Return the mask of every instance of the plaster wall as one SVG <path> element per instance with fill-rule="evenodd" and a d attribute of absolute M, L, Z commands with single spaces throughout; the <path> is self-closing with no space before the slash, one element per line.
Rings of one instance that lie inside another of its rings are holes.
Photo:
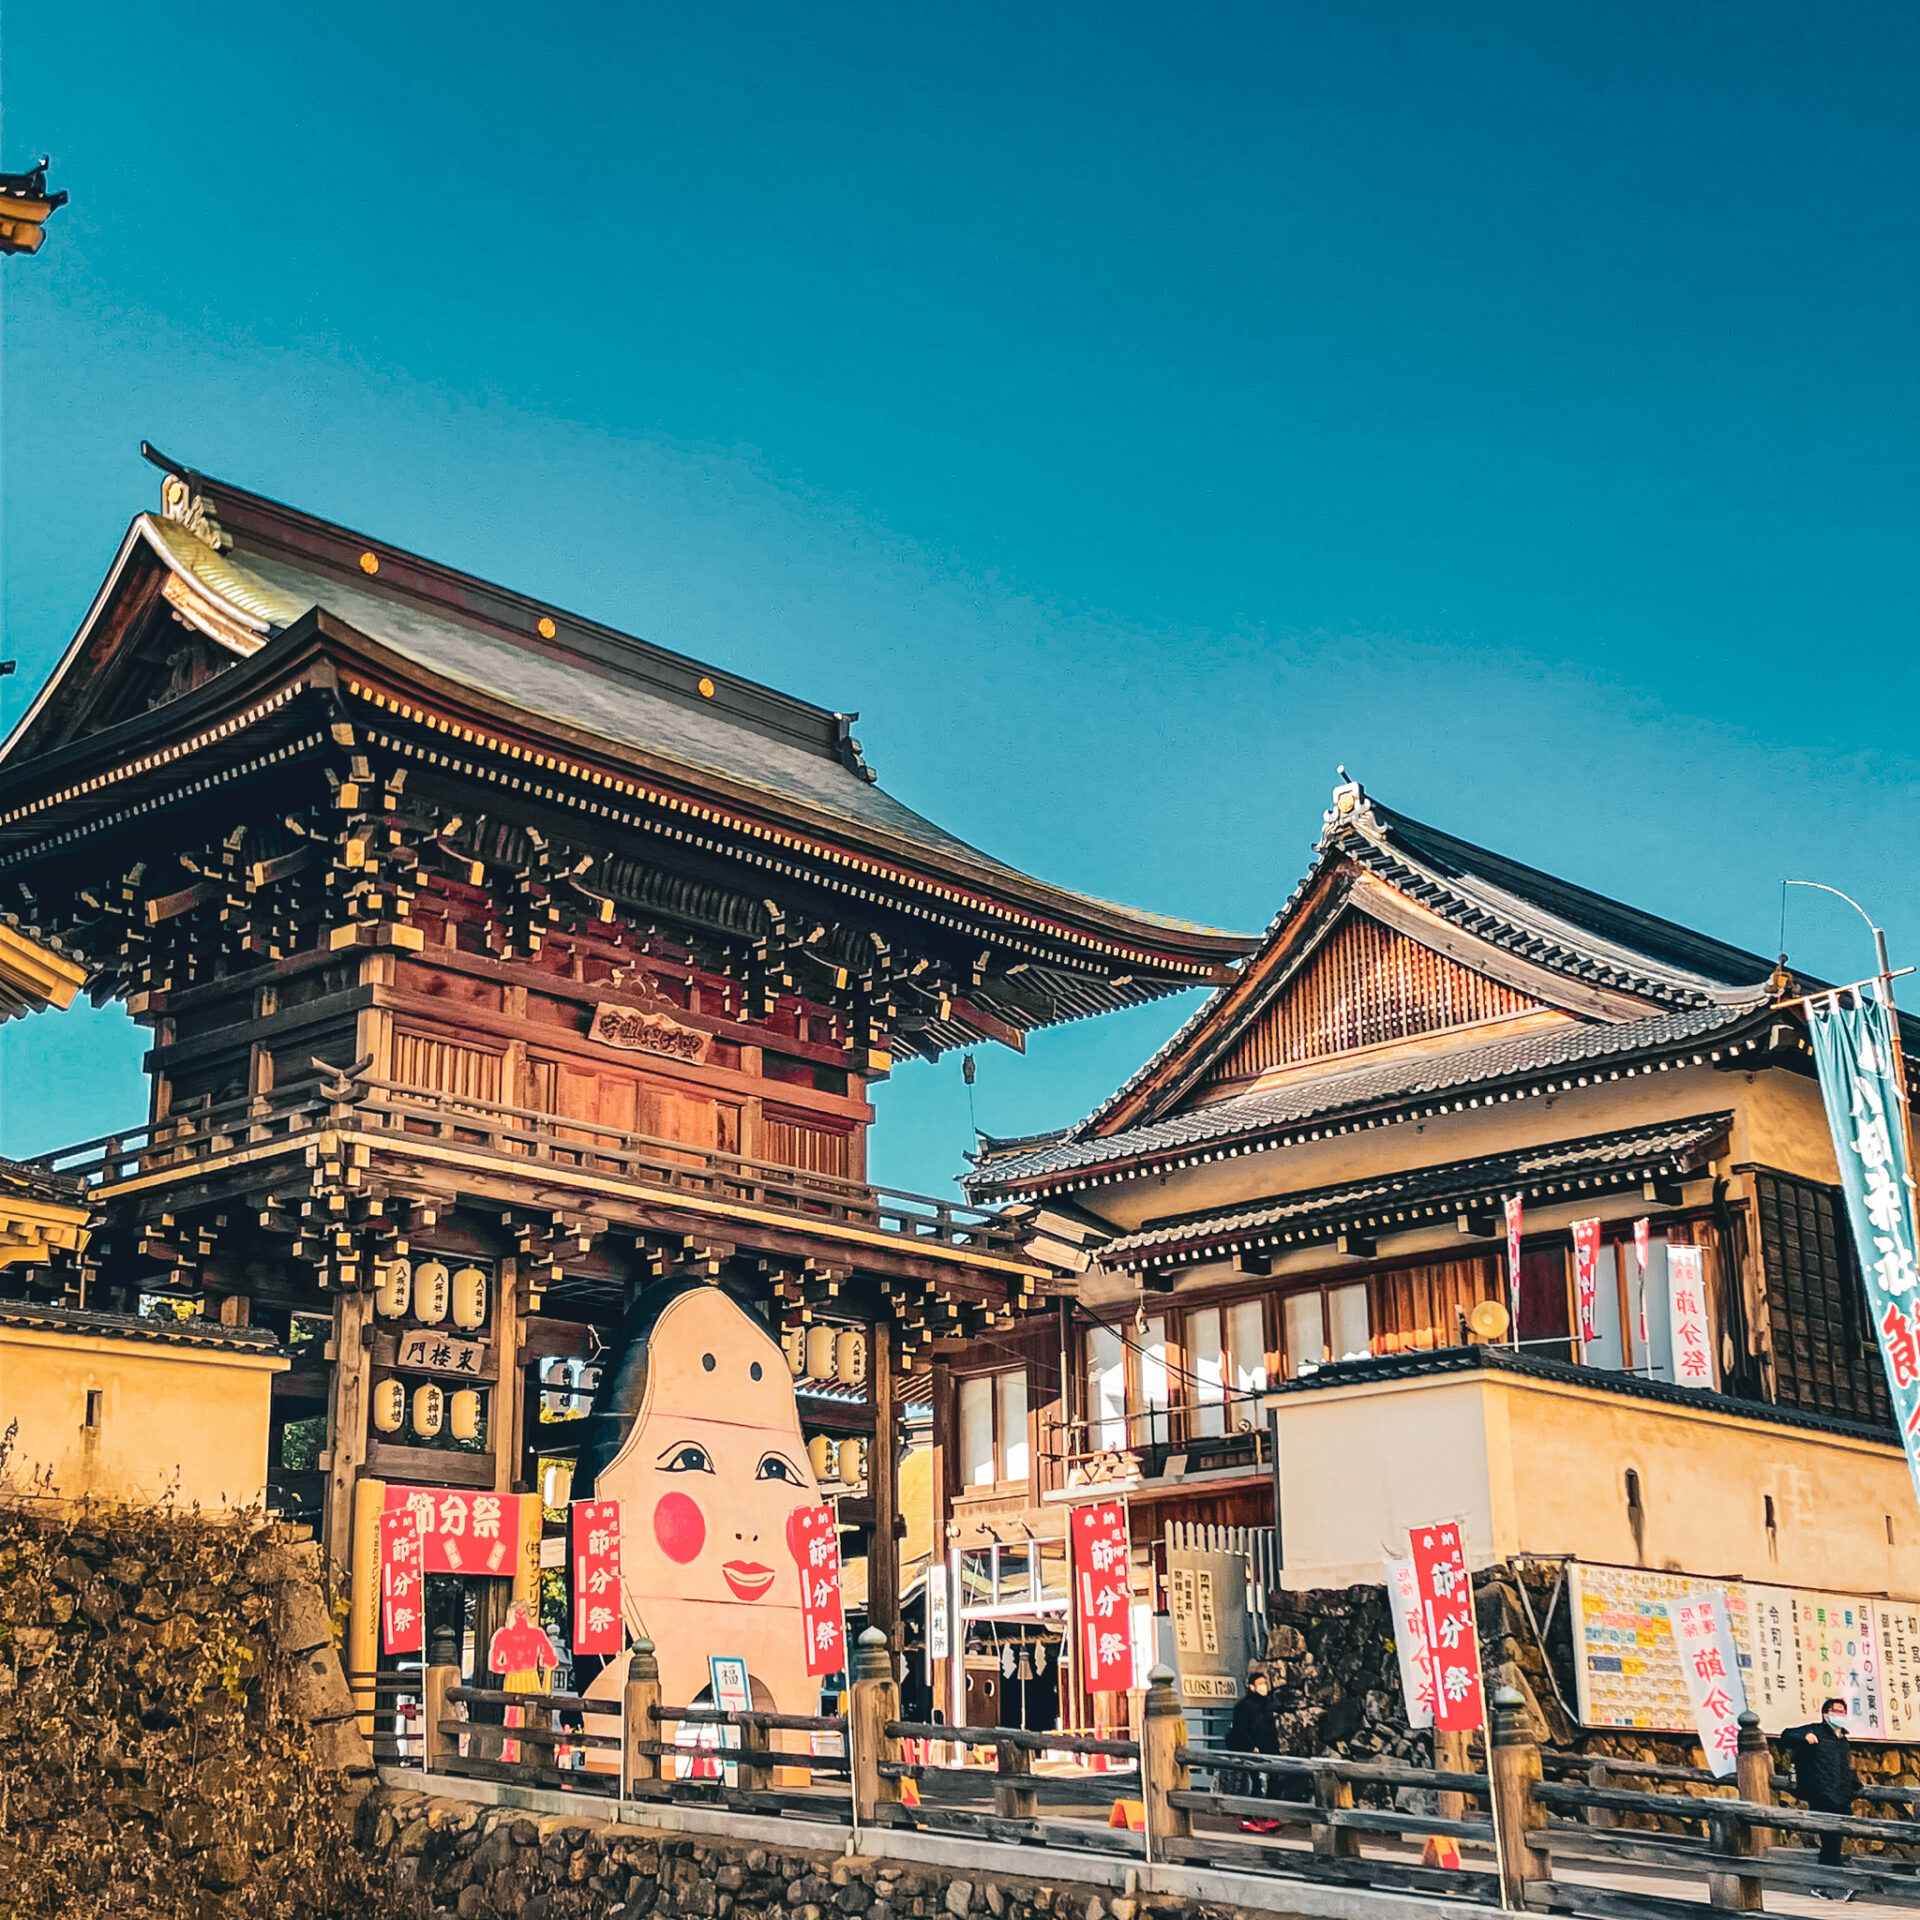
<path fill-rule="evenodd" d="M 1284 1584 L 1294 1589 L 1379 1581 L 1381 1554 L 1421 1522 L 1464 1513 L 1469 1557 L 1476 1566 L 1517 1554 L 1554 1555 L 1849 1592 L 1920 1595 L 1920 1520 L 1899 1448 L 1564 1384 L 1490 1374 L 1398 1380 L 1279 1397 Z M 1626 1502 L 1627 1469 L 1638 1474 L 1643 1519 L 1637 1540 Z M 1775 1530 L 1766 1528 L 1767 1496 L 1774 1502 Z"/>
<path fill-rule="evenodd" d="M 1 1483 L 11 1492 L 56 1498 L 228 1510 L 261 1504 L 266 1490 L 271 1377 L 289 1364 L 275 1353 L 140 1344 L 126 1339 L 0 1325 L 0 1432 L 13 1430 Z M 88 1392 L 100 1393 L 96 1424 L 87 1425 Z"/>

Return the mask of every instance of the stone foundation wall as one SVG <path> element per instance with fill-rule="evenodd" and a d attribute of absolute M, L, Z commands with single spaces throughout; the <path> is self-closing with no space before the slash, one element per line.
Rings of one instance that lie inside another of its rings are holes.
<path fill-rule="evenodd" d="M 363 1912 L 364 1865 L 352 1844 L 353 1810 L 374 1783 L 335 1650 L 318 1549 L 287 1527 L 255 1520 L 0 1507 L 0 1905 L 9 1916 L 127 1914 L 155 1920 L 236 1920 L 251 1916 Z"/>
<path fill-rule="evenodd" d="M 891 1861 L 617 1825 L 570 1813 L 538 1818 L 506 1809 L 383 1789 L 361 1807 L 359 1826 L 363 1852 L 406 1906 L 391 1909 L 463 1920 L 1247 1920 L 1241 1909 L 1164 1895 L 1131 1895 L 1065 1883 L 943 1870 Z"/>

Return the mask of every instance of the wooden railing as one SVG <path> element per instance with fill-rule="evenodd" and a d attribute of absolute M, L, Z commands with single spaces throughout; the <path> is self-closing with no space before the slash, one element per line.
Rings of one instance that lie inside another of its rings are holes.
<path fill-rule="evenodd" d="M 852 1225 L 909 1239 L 1007 1256 L 1017 1255 L 1023 1236 L 987 1209 L 754 1160 L 739 1155 L 552 1114 L 371 1079 L 353 1081 L 350 1099 L 335 1100 L 313 1082 L 227 1101 L 189 1103 L 160 1120 L 55 1150 L 28 1163 L 78 1178 L 86 1188 L 110 1187 L 158 1171 L 189 1168 L 236 1151 L 322 1128 L 357 1137 L 384 1135 L 454 1142 L 480 1155 L 607 1174 L 655 1189 Z"/>

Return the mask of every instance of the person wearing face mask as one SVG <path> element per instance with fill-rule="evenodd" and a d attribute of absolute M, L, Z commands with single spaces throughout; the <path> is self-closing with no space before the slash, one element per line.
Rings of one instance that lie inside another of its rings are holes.
<path fill-rule="evenodd" d="M 1278 1703 L 1272 1698 L 1270 1678 L 1262 1667 L 1254 1666 L 1249 1672 L 1246 1692 L 1235 1705 L 1226 1742 L 1231 1751 L 1257 1755 L 1276 1755 L 1282 1750 L 1277 1719 Z M 1272 1777 L 1264 1772 L 1242 1771 L 1238 1774 L 1238 1790 L 1249 1797 L 1274 1798 Z M 1271 1819 L 1243 1819 L 1243 1830 L 1262 1834 L 1276 1831 L 1281 1823 Z"/>
<path fill-rule="evenodd" d="M 1842 1814 L 1850 1813 L 1858 1790 L 1846 1727 L 1847 1701 L 1837 1696 L 1822 1701 L 1822 1720 L 1786 1730 L 1781 1738 L 1794 1770 L 1797 1792 L 1812 1810 Z M 1842 1835 L 1822 1834 L 1819 1855 L 1821 1865 L 1838 1866 L 1842 1858 Z M 1815 1889 L 1824 1896 L 1826 1889 Z"/>

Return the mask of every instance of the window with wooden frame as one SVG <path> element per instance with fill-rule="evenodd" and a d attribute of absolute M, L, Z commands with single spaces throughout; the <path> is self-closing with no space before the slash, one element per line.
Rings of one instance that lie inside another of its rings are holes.
<path fill-rule="evenodd" d="M 760 1132 L 762 1161 L 840 1180 L 851 1179 L 852 1151 L 852 1125 L 837 1124 L 821 1117 L 769 1106 L 763 1110 Z"/>
<path fill-rule="evenodd" d="M 960 1484 L 963 1490 L 1007 1485 L 1028 1481 L 1030 1473 L 1027 1379 L 1025 1369 L 1019 1368 L 965 1377 L 956 1382 L 957 1452 Z"/>
<path fill-rule="evenodd" d="M 1087 1446 L 1096 1451 L 1169 1445 L 1177 1439 L 1218 1438 L 1241 1428 L 1252 1399 L 1266 1388 L 1269 1346 L 1264 1295 L 1159 1313 L 1125 1330 L 1098 1324 L 1085 1336 Z"/>
<path fill-rule="evenodd" d="M 1282 1370 L 1287 1377 L 1297 1377 L 1302 1369 L 1342 1358 L 1368 1355 L 1371 1351 L 1371 1326 L 1367 1280 L 1328 1282 L 1288 1292 L 1280 1298 Z"/>
<path fill-rule="evenodd" d="M 1503 1299 L 1503 1262 L 1498 1255 L 1486 1254 L 1448 1260 L 1432 1260 L 1372 1274 L 1366 1283 L 1371 1291 L 1371 1351 L 1384 1354 L 1454 1347 L 1465 1342 L 1464 1321 L 1481 1301 Z"/>
<path fill-rule="evenodd" d="M 1254 1296 L 1212 1306 L 1187 1308 L 1180 1317 L 1181 1347 L 1184 1363 L 1182 1386 L 1187 1415 L 1185 1426 L 1187 1439 L 1218 1438 L 1238 1429 L 1249 1416 L 1253 1400 L 1266 1387 L 1268 1345 L 1264 1297 Z"/>

